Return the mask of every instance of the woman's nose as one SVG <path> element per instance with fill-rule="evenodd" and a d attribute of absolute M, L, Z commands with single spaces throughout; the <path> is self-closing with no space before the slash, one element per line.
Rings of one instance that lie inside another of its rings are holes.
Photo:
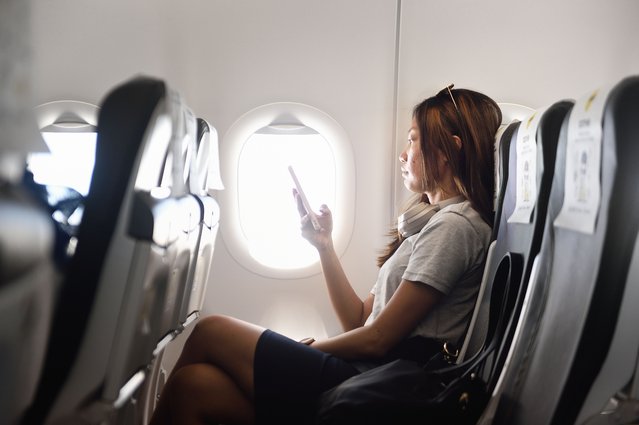
<path fill-rule="evenodd" d="M 406 151 L 404 150 L 400 153 L 399 158 L 400 163 L 405 163 L 407 162 L 407 158 Z"/>

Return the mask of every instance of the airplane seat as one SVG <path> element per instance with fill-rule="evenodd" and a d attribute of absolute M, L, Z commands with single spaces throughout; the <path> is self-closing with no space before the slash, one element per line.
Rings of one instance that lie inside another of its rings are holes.
<path fill-rule="evenodd" d="M 488 256 L 479 294 L 467 334 L 457 360 L 457 364 L 475 364 L 473 359 L 484 358 L 478 371 L 490 395 L 494 387 L 505 357 L 504 352 L 510 344 L 532 264 L 533 259 L 540 246 L 558 139 L 562 121 L 572 106 L 572 101 L 561 101 L 535 111 L 521 121 L 513 121 L 504 132 L 500 148 L 505 179 L 502 183 L 503 197 L 501 204 L 501 214 L 497 215 L 495 239 Z"/>
<path fill-rule="evenodd" d="M 53 308 L 55 287 L 59 282 L 59 277 L 53 261 L 54 231 L 53 222 L 46 211 L 37 204 L 19 184 L 3 181 L 0 185 L 0 382 L 0 422 L 10 424 L 17 423 L 32 400 L 43 364 L 45 347 L 48 336 Z"/>
<path fill-rule="evenodd" d="M 490 261 L 499 229 L 498 224 L 501 219 L 506 184 L 508 177 L 508 148 L 513 133 L 515 129 L 511 124 L 518 121 L 534 110 L 521 105 L 509 104 L 499 104 L 502 114 L 502 122 L 495 135 L 494 142 L 494 191 L 493 208 L 494 214 L 491 241 L 487 254 L 486 263 Z M 477 308 L 475 308 L 468 328 L 463 340 L 460 347 L 467 347 L 476 320 Z M 478 292 L 477 299 L 484 298 L 487 276 L 482 276 L 482 284 Z M 464 360 L 466 349 L 464 348 L 460 353 L 458 357 L 459 362 Z"/>
<path fill-rule="evenodd" d="M 561 123 L 571 105 L 571 101 L 560 101 L 547 108 L 531 111 L 528 115 L 512 121 L 502 132 L 501 141 L 499 145 L 499 165 L 500 185 L 493 232 L 494 240 L 490 247 L 476 305 L 458 360 L 460 362 L 477 353 L 485 343 L 488 326 L 489 305 L 493 296 L 492 287 L 496 279 L 506 276 L 500 269 L 502 260 L 506 259 L 506 254 L 520 256 L 524 266 L 523 273 L 516 284 L 521 285 L 527 278 L 531 264 L 530 256 L 538 251 L 552 175 L 557 140 Z"/>
<path fill-rule="evenodd" d="M 197 248 L 197 260 L 193 269 L 192 285 L 189 296 L 185 298 L 182 308 L 181 319 L 182 323 L 191 323 L 196 316 L 201 310 L 207 287 L 211 263 L 213 256 L 215 243 L 219 227 L 220 207 L 210 191 L 224 188 L 219 183 L 219 176 L 210 176 L 211 172 L 219 171 L 219 158 L 217 154 L 217 132 L 205 119 L 197 118 L 197 154 L 196 161 L 191 173 L 189 182 L 191 192 L 202 208 L 201 236 Z"/>
<path fill-rule="evenodd" d="M 511 124 L 520 121 L 517 119 L 509 120 L 505 116 L 495 136 L 495 147 L 494 156 L 495 178 L 494 211 L 493 227 L 491 237 L 491 242 L 489 246 L 486 258 L 486 265 L 492 260 L 499 228 L 498 224 L 501 219 L 506 185 L 508 178 L 508 152 L 511 139 L 516 127 Z M 480 300 L 486 300 L 489 296 L 486 292 L 488 279 L 487 272 L 487 267 L 485 267 L 480 287 L 477 296 L 477 301 L 466 332 L 457 358 L 457 363 L 461 363 L 466 357 L 466 353 L 471 340 L 477 332 L 475 329 L 480 324 L 477 324 Z M 485 321 L 482 325 L 485 333 L 488 325 Z"/>
<path fill-rule="evenodd" d="M 495 187 L 494 210 L 494 223 L 491 237 L 491 241 L 486 258 L 486 264 L 490 263 L 493 259 L 496 242 L 503 209 L 507 183 L 508 179 L 509 148 L 513 134 L 517 128 L 514 124 L 520 121 L 515 120 L 511 122 L 504 122 L 499 128 L 495 137 Z M 488 267 L 485 267 L 483 272 L 482 281 L 478 292 L 476 304 L 456 362 L 460 363 L 465 359 L 468 348 L 473 338 L 477 338 L 478 327 L 482 325 L 484 334 L 487 328 L 487 317 L 483 318 L 483 322 L 477 323 L 480 310 L 479 306 L 483 303 L 485 309 L 491 289 L 487 286 L 488 278 Z M 479 347 L 475 347 L 474 352 L 479 351 Z"/>
<path fill-rule="evenodd" d="M 185 278 L 179 291 L 179 297 L 175 300 L 174 311 L 174 319 L 175 333 L 179 333 L 197 318 L 196 312 L 188 309 L 194 288 L 199 286 L 196 281 L 199 277 L 197 272 L 205 263 L 200 264 L 200 248 L 204 226 L 204 206 L 198 197 L 200 190 L 197 184 L 197 177 L 200 173 L 200 128 L 199 119 L 194 116 L 191 111 L 187 110 L 187 120 L 188 126 L 187 137 L 183 142 L 182 159 L 185 163 L 183 178 L 182 182 L 184 189 L 181 201 L 184 205 L 183 209 L 188 216 L 188 227 L 184 229 L 184 249 L 189 255 Z"/>
<path fill-rule="evenodd" d="M 515 128 L 510 125 L 528 117 L 534 112 L 533 108 L 511 103 L 498 103 L 502 114 L 502 121 L 495 135 L 494 152 L 494 177 L 495 185 L 493 209 L 495 214 L 493 222 L 492 242 L 496 239 L 503 207 L 503 202 L 508 174 L 508 147 Z"/>
<path fill-rule="evenodd" d="M 149 422 L 160 394 L 168 376 L 178 358 L 193 323 L 199 318 L 206 291 L 214 248 L 219 227 L 220 209 L 212 191 L 223 189 L 219 172 L 218 138 L 215 128 L 202 118 L 197 118 L 197 153 L 194 165 L 192 162 L 187 185 L 191 194 L 198 202 L 202 212 L 200 227 L 201 232 L 197 249 L 197 258 L 191 267 L 189 280 L 191 293 L 183 299 L 179 320 L 183 328 L 154 358 L 148 377 L 138 397 L 139 408 L 133 422 L 145 424 Z"/>
<path fill-rule="evenodd" d="M 196 156 L 196 139 L 197 125 L 195 117 L 189 108 L 185 106 L 181 110 L 180 120 L 183 130 L 181 136 L 177 138 L 166 158 L 165 173 L 162 178 L 161 185 L 171 190 L 172 196 L 177 204 L 176 215 L 173 220 L 178 229 L 178 237 L 176 241 L 177 255 L 171 264 L 167 290 L 164 296 L 162 312 L 159 322 L 159 327 L 162 331 L 154 355 L 156 355 L 182 331 L 186 317 L 182 317 L 182 308 L 184 301 L 189 296 L 193 279 L 194 268 L 196 264 L 198 243 L 200 239 L 202 218 L 203 213 L 199 203 L 191 193 L 189 186 L 189 176 L 195 166 Z"/>
<path fill-rule="evenodd" d="M 109 364 L 104 394 L 106 400 L 116 400 L 107 410 L 114 410 L 109 419 L 112 424 L 134 423 L 140 409 L 139 400 L 153 364 L 166 346 L 179 332 L 177 321 L 177 311 L 187 283 L 189 271 L 194 257 L 194 245 L 199 237 L 198 225 L 200 212 L 196 203 L 189 199 L 185 183 L 189 170 L 194 136 L 194 117 L 177 92 L 167 89 L 167 104 L 163 112 L 171 122 L 170 131 L 164 133 L 162 148 L 154 151 L 153 160 L 140 165 L 138 175 L 150 176 L 150 181 L 136 187 L 129 232 L 142 240 L 150 240 L 149 224 L 153 223 L 158 228 L 168 232 L 164 247 L 161 266 L 142 261 L 132 273 L 143 277 L 145 291 L 141 317 L 136 320 L 121 320 L 122 331 L 118 332 L 119 339 L 115 341 Z M 132 347 L 128 351 L 121 347 Z M 151 246 L 156 252 L 158 246 Z M 150 247 L 142 245 L 146 250 Z"/>
<path fill-rule="evenodd" d="M 493 207 L 494 213 L 491 241 L 486 258 L 486 264 L 491 263 L 498 233 L 506 190 L 506 185 L 508 178 L 508 172 L 509 148 L 512 136 L 516 128 L 513 124 L 530 115 L 535 110 L 521 105 L 506 103 L 499 103 L 502 114 L 502 122 L 495 135 L 494 154 L 494 170 L 495 186 Z M 486 289 L 488 278 L 487 273 L 489 269 L 485 267 L 475 307 L 460 349 L 457 361 L 460 363 L 465 359 L 471 339 L 476 332 L 474 331 L 480 309 L 478 307 L 487 298 Z M 485 321 L 481 326 L 485 335 L 488 324 Z"/>
<path fill-rule="evenodd" d="M 639 223 L 636 212 L 639 208 L 638 166 L 639 146 L 636 142 L 639 134 L 639 75 L 622 80 L 612 87 L 596 90 L 579 99 L 563 123 L 542 245 L 536 258 L 518 328 L 495 394 L 492 412 L 482 423 L 512 424 L 629 423 L 637 418 L 636 410 L 626 408 L 637 404 L 637 354 L 639 349 L 636 304 L 638 298 L 636 245 Z M 629 413 L 636 415 L 630 421 L 620 415 Z"/>
<path fill-rule="evenodd" d="M 180 97 L 161 80 L 140 76 L 118 85 L 105 96 L 99 112 L 95 165 L 81 223 L 78 230 L 76 250 L 59 290 L 42 375 L 34 401 L 22 421 L 26 424 L 61 423 L 96 423 L 104 420 L 109 413 L 120 408 L 143 381 L 160 333 L 156 325 L 161 317 L 160 301 L 166 293 L 170 270 L 168 266 L 177 255 L 176 243 L 179 233 L 174 222 L 177 215 L 177 203 L 171 193 L 159 185 L 163 171 L 164 160 L 179 127 L 177 120 L 182 107 Z"/>

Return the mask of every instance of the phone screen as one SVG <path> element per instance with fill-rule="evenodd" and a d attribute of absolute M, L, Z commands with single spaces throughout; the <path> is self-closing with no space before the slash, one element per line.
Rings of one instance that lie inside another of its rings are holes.
<path fill-rule="evenodd" d="M 304 207 L 315 230 L 320 230 L 321 228 L 316 216 L 312 209 L 297 177 L 292 166 L 288 166 L 289 172 L 295 184 L 298 193 L 302 201 Z"/>

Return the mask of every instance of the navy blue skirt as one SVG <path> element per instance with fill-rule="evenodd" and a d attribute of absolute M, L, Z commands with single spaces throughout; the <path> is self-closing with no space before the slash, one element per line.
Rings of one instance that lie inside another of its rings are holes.
<path fill-rule="evenodd" d="M 257 342 L 254 364 L 254 378 L 256 423 L 266 425 L 301 424 L 312 423 L 318 397 L 323 392 L 337 385 L 360 372 L 349 362 L 300 343 L 270 330 L 265 330 Z"/>

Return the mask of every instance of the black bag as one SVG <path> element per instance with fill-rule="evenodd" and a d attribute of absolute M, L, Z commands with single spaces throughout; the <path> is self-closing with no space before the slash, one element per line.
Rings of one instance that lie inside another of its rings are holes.
<path fill-rule="evenodd" d="M 475 424 L 484 410 L 501 364 L 504 359 L 505 347 L 501 347 L 506 330 L 512 326 L 514 318 L 513 307 L 522 296 L 521 292 L 510 287 L 514 277 L 521 276 L 521 257 L 509 253 L 499 277 L 494 283 L 491 293 L 487 335 L 482 348 L 474 355 L 459 364 L 451 364 L 454 360 L 449 359 L 446 350 L 442 350 L 425 363 L 406 359 L 399 359 L 368 370 L 347 380 L 322 394 L 319 398 L 314 425 L 377 425 L 400 424 L 404 425 L 421 424 Z"/>
<path fill-rule="evenodd" d="M 440 423 L 453 424 L 475 424 L 489 396 L 485 382 L 480 379 L 471 367 L 461 372 L 457 366 L 433 370 L 428 370 L 424 365 L 412 360 L 399 359 L 355 376 L 321 395 L 316 416 L 316 424 L 328 425 L 379 424 L 436 424 Z"/>

